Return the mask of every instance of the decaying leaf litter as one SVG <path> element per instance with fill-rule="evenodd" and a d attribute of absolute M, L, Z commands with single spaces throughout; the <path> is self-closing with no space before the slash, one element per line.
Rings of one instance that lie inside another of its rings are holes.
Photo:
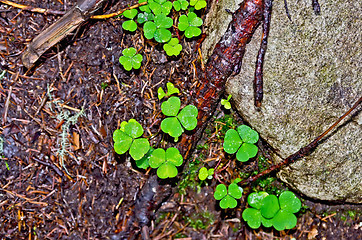
<path fill-rule="evenodd" d="M 120 121 L 135 118 L 145 126 L 149 135 L 156 134 L 155 142 L 160 141 L 158 116 L 160 109 L 156 96 L 157 88 L 172 80 L 183 92 L 182 97 L 185 102 L 189 102 L 191 93 L 198 90 L 195 63 L 196 56 L 192 56 L 196 43 L 192 41 L 182 41 L 185 52 L 180 58 L 168 63 L 166 55 L 151 42 L 144 44 L 139 32 L 133 35 L 124 34 L 119 19 L 89 23 L 78 33 L 77 37 L 68 39 L 45 55 L 42 64 L 31 74 L 26 75 L 19 58 L 26 43 L 56 18 L 50 15 L 34 14 L 25 11 L 13 10 L 1 5 L 1 31 L 5 33 L 1 40 L 1 66 L 8 71 L 1 83 L 1 91 L 2 117 L 6 112 L 7 118 L 3 120 L 1 129 L 4 140 L 4 154 L 10 169 L 5 164 L 1 164 L 2 178 L 1 186 L 2 192 L 1 206 L 4 218 L 2 228 L 6 238 L 24 238 L 29 236 L 43 238 L 103 238 L 123 226 L 134 204 L 135 197 L 148 176 L 132 168 L 128 159 L 114 155 L 111 136 Z M 165 217 L 160 217 L 151 237 L 161 239 L 185 233 L 185 237 L 198 236 L 194 239 L 201 239 L 202 236 L 220 238 L 227 236 L 248 236 L 248 230 L 241 221 L 237 211 L 224 213 L 222 218 L 217 218 L 221 211 L 211 212 L 215 207 L 207 196 L 203 198 L 192 189 L 188 189 L 186 197 L 175 194 L 174 198 L 184 198 L 184 204 L 170 200 L 170 208 L 164 207 L 164 211 L 172 211 Z M 84 105 L 85 116 L 80 117 L 76 123 L 69 126 L 68 134 L 69 142 L 68 154 L 65 158 L 65 164 L 73 177 L 68 176 L 59 164 L 59 159 L 57 155 L 59 134 L 63 132 L 64 121 L 55 118 L 68 110 L 71 117 L 75 116 Z M 145 49 L 146 63 L 140 71 L 129 74 L 122 69 L 118 62 L 120 51 L 130 45 Z M 312 227 L 308 224 L 298 225 L 298 230 L 280 234 L 306 237 L 313 229 L 328 232 L 328 226 L 344 223 L 333 218 L 308 218 L 312 211 L 302 217 L 301 222 L 312 219 Z M 207 206 L 207 210 L 214 214 L 214 224 L 207 225 L 205 230 L 195 230 L 191 219 L 198 219 L 192 213 L 200 204 Z M 214 137 L 213 147 L 206 151 L 204 160 L 220 157 L 218 150 L 221 146 L 220 140 Z M 61 3 L 55 1 L 51 3 L 36 3 L 40 7 L 66 11 Z M 340 229 L 342 231 L 358 232 L 358 224 L 349 219 L 353 227 Z M 108 11 L 113 12 L 126 6 L 119 2 Z M 260 236 L 269 237 L 279 233 L 259 231 Z M 233 227 L 240 229 L 235 233 L 231 232 Z M 201 191 L 212 191 L 209 186 Z M 233 163 L 227 170 L 232 172 Z M 91 54 L 88 46 L 93 46 Z M 161 193 L 159 202 L 163 201 Z M 26 0 L 22 4 L 30 4 Z"/>

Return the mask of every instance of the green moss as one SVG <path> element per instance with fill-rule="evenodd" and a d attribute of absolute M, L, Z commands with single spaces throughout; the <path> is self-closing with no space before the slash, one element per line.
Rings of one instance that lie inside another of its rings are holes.
<path fill-rule="evenodd" d="M 215 219 L 213 214 L 207 211 L 203 212 L 198 212 L 194 213 L 190 216 L 185 216 L 184 219 L 186 223 L 189 223 L 189 226 L 197 230 L 200 229 L 205 229 L 209 227 L 209 226 L 213 224 Z"/>

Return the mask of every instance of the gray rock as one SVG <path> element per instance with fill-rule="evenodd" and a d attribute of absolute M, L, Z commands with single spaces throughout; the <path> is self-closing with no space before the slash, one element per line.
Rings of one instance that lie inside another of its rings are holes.
<path fill-rule="evenodd" d="M 362 69 L 361 20 L 361 1 L 345 1 L 339 0 L 321 1 L 321 15 L 314 15 L 310 0 L 288 1 L 289 10 L 294 23 L 289 21 L 285 12 L 283 0 L 274 1 L 270 35 L 264 70 L 264 99 L 260 112 L 254 106 L 253 83 L 256 55 L 259 48 L 261 33 L 261 26 L 247 47 L 240 74 L 228 80 L 227 92 L 231 94 L 238 110 L 243 117 L 276 151 L 273 155 L 276 162 L 290 155 L 309 143 L 331 125 L 361 97 L 362 89 L 361 67 Z M 362 203 L 362 115 L 360 106 L 353 116 L 349 117 L 322 142 L 313 153 L 278 172 L 279 178 L 293 188 L 310 197 L 323 200 Z M 228 24 L 225 16 L 218 17 L 219 14 L 225 14 L 225 9 L 236 9 L 234 1 L 226 0 L 217 1 L 219 13 L 213 11 L 208 31 L 210 36 L 203 50 L 206 56 L 220 38 Z"/>

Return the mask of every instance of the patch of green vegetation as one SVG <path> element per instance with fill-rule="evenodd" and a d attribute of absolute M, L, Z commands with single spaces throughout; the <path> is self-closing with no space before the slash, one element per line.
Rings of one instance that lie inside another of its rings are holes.
<path fill-rule="evenodd" d="M 213 214 L 208 211 L 203 211 L 205 212 L 198 212 L 194 213 L 190 216 L 186 216 L 184 217 L 185 223 L 189 223 L 190 224 L 188 225 L 197 230 L 201 229 L 205 229 L 207 228 L 214 223 L 215 218 Z"/>
<path fill-rule="evenodd" d="M 209 149 L 209 145 L 206 143 L 204 144 L 198 144 L 196 147 L 197 150 L 208 150 Z"/>
<path fill-rule="evenodd" d="M 198 169 L 202 162 L 203 161 L 199 160 L 203 158 L 203 155 L 201 153 L 200 156 L 196 159 L 194 161 L 190 161 L 189 164 L 186 169 L 189 169 L 186 171 L 184 171 L 182 179 L 179 183 L 178 186 L 178 192 L 182 195 L 186 195 L 186 190 L 189 188 L 193 189 L 198 188 L 199 188 L 201 183 L 198 181 L 197 177 L 198 173 Z"/>
<path fill-rule="evenodd" d="M 350 210 L 349 209 L 348 214 L 351 219 L 355 219 L 356 215 L 357 217 L 357 212 L 355 211 Z"/>
<path fill-rule="evenodd" d="M 222 139 L 225 135 L 226 132 L 230 129 L 232 129 L 236 127 L 236 123 L 235 123 L 234 119 L 231 114 L 227 114 L 220 118 L 215 119 L 215 128 L 219 130 L 217 134 L 218 139 Z M 221 124 L 221 129 L 220 127 Z"/>
<path fill-rule="evenodd" d="M 161 212 L 155 220 L 156 224 L 158 224 L 167 218 L 170 217 L 172 218 L 173 217 L 175 213 L 171 212 Z"/>

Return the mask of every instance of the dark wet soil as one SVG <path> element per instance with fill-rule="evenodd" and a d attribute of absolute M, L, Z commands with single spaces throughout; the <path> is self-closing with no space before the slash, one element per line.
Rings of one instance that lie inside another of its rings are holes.
<path fill-rule="evenodd" d="M 169 58 L 156 42 L 144 40 L 139 31 L 132 35 L 122 29 L 120 19 L 89 21 L 74 35 L 67 38 L 44 54 L 35 68 L 28 72 L 21 64 L 21 54 L 28 42 L 59 17 L 19 10 L 0 3 L 0 74 L 5 70 L 0 86 L 0 135 L 3 141 L 0 165 L 0 239 L 104 239 L 116 232 L 122 231 L 133 210 L 139 192 L 150 176 L 154 176 L 156 172 L 137 169 L 129 156 L 119 156 L 114 153 L 112 135 L 121 122 L 133 118 L 140 122 L 145 128 L 145 135 L 152 136 L 152 144 L 162 146 L 162 137 L 159 133 L 160 103 L 157 98 L 157 88 L 171 81 L 181 90 L 180 97 L 185 103 L 196 86 L 197 40 L 182 40 L 183 51 L 180 57 Z M 197 148 L 173 185 L 171 198 L 164 199 L 153 216 L 149 231 L 151 239 L 356 239 L 362 239 L 361 207 L 354 205 L 323 203 L 303 198 L 303 212 L 299 214 L 297 227 L 291 230 L 279 232 L 268 229 L 252 230 L 240 219 L 245 196 L 236 209 L 226 211 L 220 209 L 213 197 L 213 191 L 217 183 L 214 179 L 205 184 L 198 181 L 196 175 L 199 168 L 204 165 L 215 166 L 217 161 L 228 157 L 221 151 L 222 145 L 219 134 L 230 113 L 238 124 L 243 120 L 235 113 L 226 111 L 219 106 Z M 122 50 L 131 46 L 142 51 L 144 56 L 141 69 L 128 72 L 123 69 L 118 60 Z M 62 11 L 70 9 L 72 2 L 49 0 L 45 1 L 16 1 L 23 4 Z M 235 174 L 235 169 L 258 170 L 256 161 L 245 166 L 232 161 L 222 178 L 229 181 Z M 113 12 L 137 1 L 121 1 L 110 5 L 106 11 Z M 278 180 L 269 186 L 271 191 L 285 188 Z M 66 122 L 68 118 L 76 115 L 84 108 L 84 114 L 71 123 Z M 65 150 L 63 167 L 59 150 Z M 259 147 L 267 152 L 268 148 L 260 140 Z M 68 143 L 62 148 L 62 133 Z M 67 119 L 60 119 L 61 114 L 69 114 Z M 253 188 L 261 188 L 259 184 Z"/>

